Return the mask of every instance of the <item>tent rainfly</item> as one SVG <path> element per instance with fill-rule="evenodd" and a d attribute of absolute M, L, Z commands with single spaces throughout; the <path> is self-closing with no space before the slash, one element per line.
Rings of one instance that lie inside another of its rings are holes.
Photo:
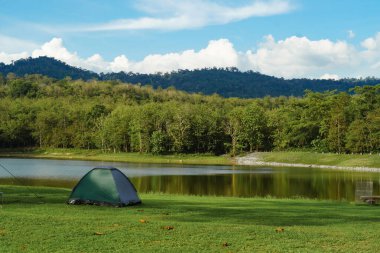
<path fill-rule="evenodd" d="M 102 167 L 98 168 L 94 168 L 85 175 L 82 178 L 73 189 L 69 198 L 68 204 L 79 204 L 102 205 L 108 205 L 121 207 L 131 205 L 140 204 L 141 201 L 134 186 L 127 177 L 118 169 L 111 167 Z"/>

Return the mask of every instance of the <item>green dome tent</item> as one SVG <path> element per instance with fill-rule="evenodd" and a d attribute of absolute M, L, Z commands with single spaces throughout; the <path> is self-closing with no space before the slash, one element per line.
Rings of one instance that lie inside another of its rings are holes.
<path fill-rule="evenodd" d="M 118 169 L 111 167 L 102 167 L 100 168 L 94 168 L 85 175 L 82 178 L 73 189 L 68 201 L 68 204 L 87 204 L 102 205 L 123 206 L 139 204 L 142 203 L 140 199 L 135 188 L 128 178 Z"/>

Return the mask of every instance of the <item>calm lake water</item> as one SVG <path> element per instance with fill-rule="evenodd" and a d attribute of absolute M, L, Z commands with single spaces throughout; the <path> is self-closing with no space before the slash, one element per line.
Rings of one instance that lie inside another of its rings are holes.
<path fill-rule="evenodd" d="M 355 193 L 360 187 L 366 191 L 370 191 L 375 195 L 380 195 L 380 173 L 366 172 L 358 172 L 305 168 L 285 168 L 225 166 L 183 165 L 154 164 L 118 163 L 111 162 L 77 161 L 34 159 L 22 159 L 0 158 L 0 163 L 8 169 L 18 180 L 13 179 L 4 169 L 0 168 L 0 184 L 18 184 L 63 187 L 73 187 L 81 177 L 94 167 L 105 166 L 113 166 L 118 168 L 130 178 L 139 192 L 156 192 L 198 195 L 235 196 L 241 197 L 272 196 L 283 198 L 303 197 L 320 199 L 341 200 L 355 200 Z"/>

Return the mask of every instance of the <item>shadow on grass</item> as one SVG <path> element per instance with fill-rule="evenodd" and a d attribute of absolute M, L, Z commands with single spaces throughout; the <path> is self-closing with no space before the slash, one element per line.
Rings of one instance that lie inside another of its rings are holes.
<path fill-rule="evenodd" d="M 0 190 L 3 194 L 3 205 L 12 204 L 29 204 L 31 205 L 45 203 L 54 204 L 65 203 L 67 200 L 71 191 L 68 189 L 55 188 L 37 187 L 10 186 L 4 186 L 0 185 Z"/>
<path fill-rule="evenodd" d="M 307 226 L 322 226 L 336 224 L 363 222 L 380 222 L 379 211 L 379 207 L 367 206 L 356 206 L 349 203 L 293 200 L 257 200 L 243 199 L 240 201 L 234 201 L 234 203 L 211 203 L 201 202 L 193 203 L 185 201 L 175 201 L 151 200 L 145 203 L 146 208 L 159 209 L 174 213 L 181 212 L 181 215 L 173 216 L 172 220 L 188 222 L 206 222 L 212 220 L 217 220 L 222 224 L 246 224 L 259 225 L 282 226 L 292 226 L 296 225 Z"/>

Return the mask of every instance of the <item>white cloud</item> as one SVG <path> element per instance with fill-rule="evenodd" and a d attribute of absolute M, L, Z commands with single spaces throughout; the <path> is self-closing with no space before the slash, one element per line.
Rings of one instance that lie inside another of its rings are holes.
<path fill-rule="evenodd" d="M 378 46 L 378 44 L 376 40 L 376 38 L 368 38 L 362 42 L 361 45 L 368 50 L 376 50 L 377 46 Z"/>
<path fill-rule="evenodd" d="M 106 61 L 99 53 L 87 58 L 80 57 L 77 52 L 72 52 L 65 47 L 61 38 L 55 38 L 30 52 L 12 53 L 0 52 L 0 61 L 7 63 L 20 58 L 46 56 L 53 57 L 74 66 L 98 72 L 117 72 L 121 71 L 145 73 L 168 72 L 180 69 L 196 69 L 214 67 L 236 67 L 242 70 L 251 70 L 274 76 L 289 78 L 310 78 L 337 79 L 341 77 L 354 77 L 379 76 L 380 70 L 380 33 L 361 41 L 361 47 L 357 47 L 345 41 L 332 41 L 327 39 L 319 40 L 312 40 L 306 37 L 293 36 L 282 40 L 276 40 L 273 36 L 269 35 L 258 45 L 256 50 L 243 52 L 237 51 L 232 43 L 227 39 L 211 40 L 206 47 L 198 51 L 191 49 L 183 51 L 164 54 L 154 54 L 148 55 L 140 61 L 133 61 L 124 55 L 116 56 L 112 61 Z"/>
<path fill-rule="evenodd" d="M 270 34 L 259 47 L 256 52 L 247 52 L 251 66 L 250 68 L 267 74 L 289 78 L 296 77 L 308 77 L 317 78 L 331 71 L 339 71 L 356 66 L 358 61 L 355 48 L 351 45 L 345 42 L 341 41 L 334 42 L 326 39 L 313 41 L 305 37 L 299 37 L 293 36 L 277 42 Z"/>
<path fill-rule="evenodd" d="M 207 47 L 197 52 L 193 50 L 187 50 L 180 53 L 171 53 L 162 55 L 158 54 L 146 56 L 142 61 L 131 64 L 130 68 L 132 71 L 144 73 L 161 72 L 166 72 L 179 69 L 195 69 L 211 67 L 229 67 L 238 65 L 238 54 L 233 47 L 232 43 L 226 39 L 216 40 L 210 41 Z"/>
<path fill-rule="evenodd" d="M 63 45 L 63 40 L 60 38 L 53 38 L 52 40 L 42 45 L 40 49 L 33 50 L 32 57 L 36 58 L 40 56 L 47 56 L 55 58 L 66 62 L 70 64 L 75 65 L 79 61 L 79 57 L 78 57 L 76 52 L 72 53 L 69 52 Z"/>
<path fill-rule="evenodd" d="M 236 6 L 222 5 L 216 1 L 206 0 L 184 0 L 180 1 L 174 0 L 140 0 L 136 5 L 141 10 L 151 15 L 149 16 L 132 19 L 124 19 L 114 20 L 107 23 L 92 25 L 87 25 L 71 29 L 77 31 L 98 31 L 121 30 L 145 30 L 149 29 L 168 30 L 175 30 L 197 28 L 212 25 L 224 24 L 241 20 L 253 17 L 274 15 L 288 12 L 295 8 L 288 0 L 254 1 L 242 6 Z"/>
<path fill-rule="evenodd" d="M 63 44 L 62 38 L 53 38 L 52 40 L 42 45 L 40 49 L 37 49 L 32 52 L 32 57 L 47 56 L 55 58 L 74 66 L 92 70 L 98 72 L 117 72 L 121 71 L 130 72 L 128 71 L 143 73 L 168 72 L 180 69 L 193 69 L 211 67 L 223 67 L 238 66 L 239 56 L 232 44 L 228 39 L 223 39 L 210 41 L 207 47 L 197 52 L 193 50 L 187 50 L 179 53 L 159 54 L 154 54 L 146 56 L 142 61 L 136 62 L 131 61 L 124 55 L 117 56 L 110 62 L 105 61 L 98 53 L 88 58 L 80 58 L 76 52 L 70 52 Z"/>
<path fill-rule="evenodd" d="M 116 72 L 125 71 L 129 69 L 130 69 L 130 63 L 128 59 L 125 55 L 121 55 L 114 58 L 114 59 L 109 65 L 108 69 L 112 71 L 112 72 Z"/>
<path fill-rule="evenodd" d="M 6 64 L 8 64 L 12 63 L 12 62 L 20 59 L 29 57 L 29 54 L 26 52 L 17 53 L 13 54 L 3 53 L 5 52 L 0 52 L 0 62 L 2 62 Z"/>
<path fill-rule="evenodd" d="M 340 78 L 338 75 L 334 74 L 325 73 L 327 74 L 323 74 L 322 77 L 321 75 L 319 79 L 332 80 L 339 80 Z"/>
<path fill-rule="evenodd" d="M 71 52 L 66 48 L 64 47 L 62 38 L 53 38 L 52 40 L 44 44 L 38 49 L 34 50 L 32 53 L 32 57 L 35 58 L 42 56 L 46 56 L 55 58 L 75 67 L 79 67 L 99 72 L 107 70 L 108 65 L 99 54 L 95 54 L 91 56 L 86 59 L 80 58 L 76 52 Z"/>
<path fill-rule="evenodd" d="M 370 37 L 361 42 L 362 47 L 363 47 L 369 51 L 380 51 L 380 32 L 378 32 L 374 37 Z"/>
<path fill-rule="evenodd" d="M 362 47 L 366 50 L 360 52 L 361 58 L 366 59 L 364 60 L 368 63 L 365 67 L 367 68 L 368 75 L 375 76 L 379 76 L 380 70 L 380 32 L 373 37 L 368 38 L 361 42 Z"/>

